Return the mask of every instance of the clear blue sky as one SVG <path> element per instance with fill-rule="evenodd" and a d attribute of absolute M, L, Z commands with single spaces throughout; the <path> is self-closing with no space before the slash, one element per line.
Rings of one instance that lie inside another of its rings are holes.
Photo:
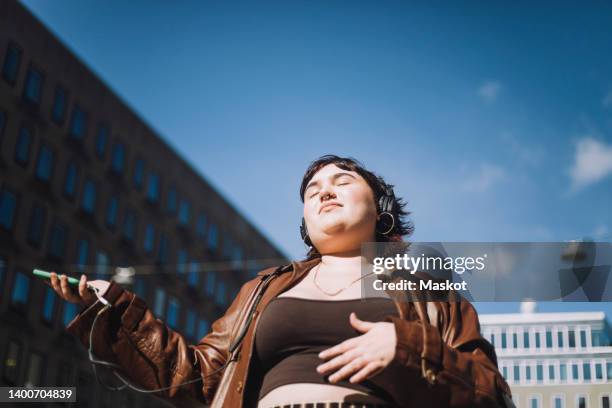
<path fill-rule="evenodd" d="M 395 192 L 407 200 L 416 228 L 412 239 L 419 241 L 558 241 L 588 237 L 610 242 L 612 229 L 612 4 L 585 2 L 571 5 L 524 2 L 451 2 L 433 7 L 425 2 L 388 1 L 384 2 L 295 1 L 263 2 L 25 0 L 25 5 L 269 238 L 294 259 L 305 255 L 298 228 L 302 209 L 297 189 L 308 162 L 326 153 L 353 156 L 397 186 Z M 611 304 L 541 305 L 539 310 L 604 310 L 611 316 Z M 485 311 L 514 310 L 517 305 L 486 305 Z"/>

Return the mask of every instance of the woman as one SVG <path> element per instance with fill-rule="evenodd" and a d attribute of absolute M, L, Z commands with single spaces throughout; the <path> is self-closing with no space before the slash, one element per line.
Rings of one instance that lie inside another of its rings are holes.
<path fill-rule="evenodd" d="M 445 407 L 504 406 L 509 403 L 509 388 L 498 371 L 494 349 L 480 335 L 477 314 L 469 302 L 399 302 L 387 296 L 361 300 L 361 243 L 366 242 L 396 242 L 412 232 L 403 203 L 394 197 L 390 185 L 352 159 L 327 154 L 310 164 L 299 191 L 304 204 L 304 217 L 301 230 L 304 241 L 310 248 L 307 259 L 281 268 L 268 268 L 244 285 L 224 315 L 213 323 L 211 332 L 196 345 L 189 345 L 183 337 L 156 318 L 143 300 L 113 282 L 90 281 L 114 307 L 107 310 L 86 287 L 86 277 L 82 276 L 77 294 L 70 289 L 64 277 L 52 276 L 51 285 L 63 299 L 87 306 L 66 328 L 89 348 L 92 325 L 97 318 L 91 349 L 97 358 L 111 361 L 127 379 L 148 390 L 165 388 L 158 396 L 181 406 L 196 402 L 213 402 L 215 406 L 266 408 L 280 406 L 347 406 L 414 406 Z"/>

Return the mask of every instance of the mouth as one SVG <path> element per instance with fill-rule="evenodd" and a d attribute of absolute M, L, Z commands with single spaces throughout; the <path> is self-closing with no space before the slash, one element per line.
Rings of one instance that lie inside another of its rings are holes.
<path fill-rule="evenodd" d="M 319 213 L 332 211 L 333 210 L 337 208 L 342 207 L 342 205 L 338 203 L 327 203 L 320 208 Z"/>

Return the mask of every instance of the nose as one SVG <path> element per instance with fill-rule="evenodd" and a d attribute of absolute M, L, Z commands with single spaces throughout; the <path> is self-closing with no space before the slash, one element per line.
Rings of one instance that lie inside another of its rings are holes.
<path fill-rule="evenodd" d="M 322 186 L 321 190 L 319 196 L 320 194 L 321 201 L 323 202 L 336 197 L 334 192 L 332 191 L 332 187 L 329 185 L 324 185 L 326 186 Z"/>

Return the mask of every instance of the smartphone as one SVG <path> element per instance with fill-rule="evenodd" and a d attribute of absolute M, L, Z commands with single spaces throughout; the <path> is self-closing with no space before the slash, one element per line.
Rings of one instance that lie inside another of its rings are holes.
<path fill-rule="evenodd" d="M 38 269 L 34 269 L 33 272 L 34 275 L 44 279 L 49 279 L 50 281 L 51 273 Z M 68 277 L 67 280 L 70 285 L 78 287 L 79 283 L 79 279 L 77 279 L 72 277 Z M 58 273 L 58 277 L 59 279 L 59 275 Z"/>

